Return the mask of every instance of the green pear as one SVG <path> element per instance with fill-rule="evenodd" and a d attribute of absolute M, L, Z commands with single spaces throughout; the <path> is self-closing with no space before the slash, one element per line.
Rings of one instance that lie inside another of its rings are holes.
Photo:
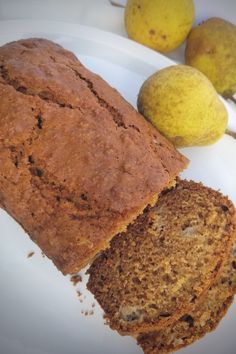
<path fill-rule="evenodd" d="M 125 27 L 129 37 L 134 40 L 155 50 L 162 52 L 168 52 L 175 49 L 181 45 L 186 38 L 194 22 L 194 4 L 193 0 L 132 0 L 128 0 L 125 9 Z"/>
<path fill-rule="evenodd" d="M 165 68 L 159 71 L 147 79 L 141 87 L 138 97 L 138 111 L 142 114 L 164 135 L 178 147 L 209 145 L 215 142 L 224 134 L 227 124 L 227 112 L 224 105 L 219 98 L 216 91 L 211 83 L 206 76 L 196 69 L 185 65 L 176 65 Z"/>
<path fill-rule="evenodd" d="M 213 84 L 217 91 L 227 97 L 231 97 L 236 91 L 236 26 L 225 20 L 218 18 L 211 18 L 206 21 L 195 28 L 191 31 L 187 41 L 185 56 L 186 64 L 190 65 L 196 68 L 206 75 Z"/>

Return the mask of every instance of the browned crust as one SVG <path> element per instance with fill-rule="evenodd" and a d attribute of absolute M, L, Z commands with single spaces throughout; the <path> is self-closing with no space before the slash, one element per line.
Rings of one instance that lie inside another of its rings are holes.
<path fill-rule="evenodd" d="M 30 236 L 64 274 L 77 272 L 89 262 L 101 250 L 108 246 L 109 240 L 116 234 L 121 231 L 141 213 L 146 206 L 156 200 L 159 193 L 172 181 L 187 164 L 187 160 L 139 114 L 122 98 L 120 94 L 99 77 L 86 69 L 74 55 L 53 42 L 43 39 L 29 39 L 10 43 L 0 48 L 0 203 L 7 212 L 18 221 Z"/>

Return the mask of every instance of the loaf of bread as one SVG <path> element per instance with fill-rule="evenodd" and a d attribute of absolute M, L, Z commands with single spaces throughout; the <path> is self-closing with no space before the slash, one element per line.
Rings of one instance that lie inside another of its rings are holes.
<path fill-rule="evenodd" d="M 235 213 L 234 207 L 230 201 L 219 193 L 198 183 L 183 181 L 179 181 L 176 187 L 171 190 L 163 192 L 160 196 L 155 207 L 147 209 L 133 224 L 128 227 L 127 232 L 117 236 L 112 239 L 110 248 L 97 257 L 88 271 L 90 275 L 87 288 L 92 292 L 104 311 L 108 324 L 120 333 L 135 335 L 155 330 L 161 330 L 174 323 L 181 317 L 193 310 L 204 298 L 208 289 L 213 283 L 224 261 L 228 255 L 232 244 L 236 226 Z"/>
<path fill-rule="evenodd" d="M 106 248 L 114 235 L 124 230 L 143 210 L 149 204 L 155 203 L 159 193 L 174 180 L 179 173 L 187 164 L 187 160 L 139 114 L 120 95 L 98 76 L 87 70 L 72 53 L 52 42 L 44 39 L 27 39 L 10 43 L 0 47 L 0 204 L 24 229 L 64 274 L 77 272 L 95 257 L 99 251 Z"/>
<path fill-rule="evenodd" d="M 201 338 L 206 334 L 215 329 L 233 301 L 233 296 L 236 291 L 236 242 L 235 242 L 230 255 L 225 264 L 222 273 L 217 281 L 209 290 L 203 303 L 197 307 L 194 311 L 185 315 L 181 318 L 172 326 L 160 331 L 144 334 L 138 336 L 138 342 L 142 347 L 145 354 L 161 354 L 172 352 L 188 345 Z"/>

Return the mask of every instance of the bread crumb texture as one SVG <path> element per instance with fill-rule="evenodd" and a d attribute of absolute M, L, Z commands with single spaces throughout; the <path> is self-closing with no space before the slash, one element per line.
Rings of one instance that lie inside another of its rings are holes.
<path fill-rule="evenodd" d="M 145 354 L 170 353 L 188 345 L 201 338 L 206 334 L 215 329 L 227 311 L 233 300 L 236 289 L 236 240 L 235 240 L 228 259 L 227 260 L 219 277 L 209 290 L 203 303 L 198 306 L 191 312 L 183 316 L 175 323 L 171 326 L 163 330 L 139 335 L 137 339 L 138 343 L 142 346 Z M 236 234 L 234 238 L 236 239 Z"/>
<path fill-rule="evenodd" d="M 126 233 L 119 234 L 112 240 L 110 248 L 105 251 L 94 261 L 89 270 L 90 277 L 87 285 L 105 312 L 105 316 L 111 328 L 118 330 L 122 334 L 129 334 L 133 335 L 154 330 L 159 330 L 171 325 L 182 316 L 194 309 L 204 298 L 207 291 L 214 281 L 229 253 L 235 231 L 235 209 L 231 202 L 219 193 L 198 183 L 183 181 L 179 181 L 176 187 L 161 194 L 157 203 L 153 208 L 147 208 L 128 229 Z"/>

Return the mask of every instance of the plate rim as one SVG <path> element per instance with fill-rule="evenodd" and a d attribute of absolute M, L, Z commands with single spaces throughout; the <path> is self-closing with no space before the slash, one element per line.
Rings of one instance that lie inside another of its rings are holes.
<path fill-rule="evenodd" d="M 121 50 L 141 59 L 144 60 L 144 57 L 150 65 L 156 66 L 160 61 L 165 63 L 165 66 L 178 64 L 164 55 L 135 41 L 118 34 L 99 29 L 95 27 L 61 21 L 38 20 L 22 19 L 16 20 L 0 20 L 0 38 L 3 37 L 3 33 L 7 31 L 7 34 L 11 33 L 16 35 L 20 32 L 30 32 L 39 31 L 46 34 L 60 34 L 72 37 L 83 38 L 87 38 L 101 44 Z"/>
<path fill-rule="evenodd" d="M 54 34 L 67 36 L 73 38 L 78 38 L 87 39 L 92 42 L 103 45 L 111 49 L 113 48 L 127 55 L 131 56 L 144 62 L 145 61 L 147 65 L 153 66 L 153 68 L 157 68 L 157 64 L 162 67 L 165 67 L 179 64 L 163 54 L 141 44 L 135 41 L 118 34 L 100 29 L 90 26 L 82 25 L 78 23 L 61 21 L 49 20 L 16 19 L 18 20 L 0 20 L 0 40 L 4 37 L 4 33 L 24 36 L 25 34 L 29 33 L 29 35 L 34 32 L 38 32 L 48 34 Z M 234 132 L 236 132 L 236 121 L 233 119 L 227 123 L 229 124 L 228 128 Z M 219 96 L 224 103 L 229 115 L 230 115 L 230 112 L 234 114 L 230 105 L 226 100 Z"/>
<path fill-rule="evenodd" d="M 27 20 L 9 20 L 5 21 L 0 21 L 0 39 L 7 29 L 8 33 L 16 34 L 20 31 L 27 33 L 27 26 L 33 32 L 36 25 L 41 27 L 39 32 L 44 32 L 50 34 L 60 34 L 65 35 L 71 37 L 82 38 L 94 40 L 94 34 L 96 34 L 96 38 L 95 40 L 99 43 L 109 45 L 109 47 L 118 48 L 125 53 L 125 52 L 130 53 L 137 58 L 141 59 L 142 61 L 147 60 L 147 63 L 156 66 L 160 60 L 165 63 L 170 62 L 170 65 L 175 65 L 176 63 L 163 55 L 148 48 L 140 44 L 123 37 L 119 35 L 92 27 L 77 24 L 73 23 L 69 23 L 60 21 L 45 21 L 37 20 L 39 21 Z M 50 26 L 51 30 L 49 31 L 47 26 Z M 126 48 L 123 47 L 124 43 L 126 44 Z M 70 33 L 68 33 L 72 31 L 73 35 Z"/>

